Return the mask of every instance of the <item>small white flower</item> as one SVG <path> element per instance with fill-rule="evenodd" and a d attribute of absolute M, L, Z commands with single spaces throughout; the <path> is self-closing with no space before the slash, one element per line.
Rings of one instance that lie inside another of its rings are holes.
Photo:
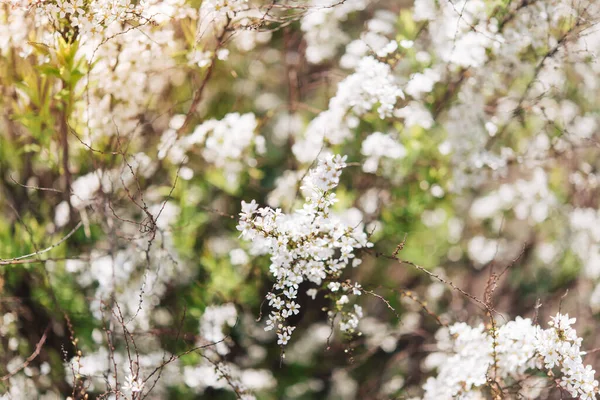
<path fill-rule="evenodd" d="M 228 49 L 221 49 L 217 51 L 217 58 L 220 60 L 227 60 L 228 57 L 230 52 L 229 51 Z"/>
<path fill-rule="evenodd" d="M 307 290 L 306 294 L 314 300 L 315 299 L 318 292 L 317 289 L 313 288 Z"/>
<path fill-rule="evenodd" d="M 124 390 L 128 390 L 132 392 L 140 392 L 142 391 L 145 384 L 140 378 L 131 374 L 130 374 L 126 377 L 126 381 L 123 387 Z"/>
<path fill-rule="evenodd" d="M 294 314 L 298 314 L 299 312 L 300 306 L 294 302 L 293 301 L 289 303 L 287 303 L 287 308 Z"/>
<path fill-rule="evenodd" d="M 289 333 L 286 331 L 282 333 L 278 333 L 278 340 L 277 344 L 282 346 L 287 345 L 288 341 L 289 341 L 290 337 Z"/>

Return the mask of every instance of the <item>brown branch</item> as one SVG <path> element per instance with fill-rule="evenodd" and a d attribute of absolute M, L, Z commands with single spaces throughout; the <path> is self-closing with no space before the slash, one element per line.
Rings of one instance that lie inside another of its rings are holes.
<path fill-rule="evenodd" d="M 17 261 L 40 255 L 50 251 L 56 247 L 63 243 L 71 237 L 82 225 L 82 221 L 80 221 L 69 233 L 57 242 L 42 250 L 38 250 L 32 253 L 17 257 L 9 259 L 0 259 L 0 265 L 16 264 L 20 263 Z M 39 260 L 37 261 L 43 262 L 43 260 Z"/>
<path fill-rule="evenodd" d="M 6 381 L 16 374 L 20 371 L 27 367 L 40 353 L 43 346 L 47 338 L 47 336 L 51 326 L 51 322 L 46 328 L 42 336 L 36 345 L 34 352 L 26 359 L 24 363 L 15 370 L 0 378 L 1 381 Z"/>
<path fill-rule="evenodd" d="M 210 63 L 199 88 L 195 92 L 192 102 L 181 127 L 177 131 L 178 134 L 183 133 L 190 123 L 202 99 L 206 86 L 212 75 L 217 61 L 217 54 L 223 43 L 231 21 L 231 17 L 227 16 L 227 21 L 220 34 L 217 38 L 217 44 L 213 52 Z"/>

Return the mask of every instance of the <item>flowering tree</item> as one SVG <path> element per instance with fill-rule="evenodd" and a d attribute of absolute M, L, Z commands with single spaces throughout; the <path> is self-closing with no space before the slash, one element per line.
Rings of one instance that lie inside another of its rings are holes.
<path fill-rule="evenodd" d="M 1 399 L 187 399 L 191 398 L 244 399 L 406 399 L 598 398 L 599 387 L 594 368 L 598 365 L 600 294 L 600 210 L 599 103 L 600 5 L 594 0 L 5 0 L 0 3 L 0 391 Z"/>

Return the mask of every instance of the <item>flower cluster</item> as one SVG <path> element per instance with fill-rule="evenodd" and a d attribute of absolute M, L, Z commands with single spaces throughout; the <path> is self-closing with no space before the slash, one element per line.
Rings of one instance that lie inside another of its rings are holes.
<path fill-rule="evenodd" d="M 573 252 L 583 261 L 584 273 L 589 277 L 595 279 L 600 278 L 600 210 L 591 208 L 576 208 L 570 212 L 569 224 L 574 234 L 574 238 L 571 245 Z"/>
<path fill-rule="evenodd" d="M 497 36 L 497 19 L 487 20 L 485 1 L 481 0 L 470 1 L 466 0 L 457 1 L 445 0 L 440 1 L 437 7 L 435 0 L 416 0 L 414 20 L 421 20 L 430 21 L 429 28 L 437 54 L 445 61 L 461 67 L 480 67 L 486 62 L 487 58 L 486 50 L 502 42 L 502 38 Z"/>
<path fill-rule="evenodd" d="M 377 171 L 381 158 L 396 159 L 400 159 L 406 155 L 406 149 L 390 134 L 386 134 L 379 132 L 374 132 L 363 141 L 361 149 L 361 153 L 367 157 L 363 164 L 363 170 L 366 172 L 373 173 Z"/>
<path fill-rule="evenodd" d="M 349 40 L 348 36 L 341 28 L 340 23 L 348 18 L 348 15 L 353 12 L 363 10 L 369 2 L 369 0 L 349 0 L 342 2 L 335 0 L 310 0 L 310 8 L 306 15 L 301 19 L 301 28 L 305 33 L 305 39 L 307 43 L 306 56 L 309 62 L 318 64 L 335 56 L 338 48 Z"/>
<path fill-rule="evenodd" d="M 203 11 L 210 13 L 216 13 L 219 15 L 231 15 L 234 13 L 243 9 L 247 2 L 247 0 L 204 0 L 201 6 Z"/>
<path fill-rule="evenodd" d="M 549 370 L 555 367 L 559 367 L 562 374 L 560 384 L 574 397 L 586 400 L 595 399 L 598 392 L 598 382 L 595 378 L 595 372 L 591 366 L 583 364 L 581 346 L 582 340 L 571 325 L 577 320 L 566 315 L 558 314 L 548 323 L 551 327 L 545 330 L 538 330 L 535 343 L 536 351 L 543 360 L 543 365 Z"/>
<path fill-rule="evenodd" d="M 39 2 L 38 12 L 45 14 L 53 21 L 62 20 L 66 22 L 73 28 L 77 28 L 80 34 L 86 36 L 90 36 L 102 34 L 105 29 L 112 24 L 118 25 L 128 20 L 139 20 L 145 11 L 143 3 L 127 0 L 122 1 L 100 0 L 87 1 L 81 0 L 59 0 L 55 1 L 47 1 Z"/>
<path fill-rule="evenodd" d="M 94 351 L 90 351 L 83 355 L 75 356 L 65 364 L 65 376 L 66 382 L 71 382 L 78 377 L 87 377 L 88 391 L 101 391 L 107 386 L 124 391 L 129 395 L 124 397 L 130 399 L 140 398 L 144 396 L 153 399 L 163 398 L 168 395 L 168 385 L 181 382 L 178 361 L 166 365 L 163 371 L 164 381 L 157 381 L 148 378 L 157 365 L 172 355 L 168 352 L 162 351 L 153 351 L 146 354 L 140 354 L 135 363 L 131 363 L 127 355 L 122 352 L 104 347 L 100 344 L 103 334 L 95 330 L 93 336 L 99 347 Z M 104 373 L 111 367 L 115 368 L 115 374 L 111 374 L 105 377 Z"/>
<path fill-rule="evenodd" d="M 190 135 L 179 138 L 177 130 L 183 123 L 183 115 L 172 118 L 170 128 L 163 133 L 158 149 L 158 159 L 167 158 L 174 163 L 181 164 L 187 160 L 186 153 L 194 148 L 201 147 L 201 153 L 205 161 L 223 171 L 228 181 L 232 184 L 236 182 L 240 173 L 248 166 L 256 166 L 256 161 L 253 157 L 254 153 L 263 154 L 266 150 L 264 137 L 256 133 L 257 121 L 253 113 L 240 114 L 236 113 L 229 113 L 222 120 L 210 119 L 197 126 Z"/>
<path fill-rule="evenodd" d="M 273 309 L 267 322 L 266 330 L 276 329 L 278 336 L 278 344 L 283 346 L 287 344 L 295 327 L 288 322 L 289 318 L 299 313 L 298 294 L 299 286 L 306 281 L 319 286 L 325 285 L 336 305 L 336 311 L 342 315 L 340 326 L 342 330 L 352 332 L 357 326 L 362 312 L 359 307 L 350 307 L 348 294 L 361 292 L 347 284 L 342 285 L 339 280 L 345 267 L 350 263 L 355 267 L 361 260 L 354 255 L 357 249 L 371 246 L 365 233 L 357 227 L 348 226 L 339 218 L 333 215 L 331 208 L 337 200 L 335 194 L 331 192 L 338 184 L 342 169 L 346 167 L 345 158 L 338 155 L 321 159 L 315 169 L 310 170 L 303 182 L 302 190 L 307 194 L 306 201 L 301 209 L 289 215 L 284 214 L 281 210 L 268 207 L 259 208 L 255 200 L 250 203 L 242 202 L 242 210 L 238 226 L 242 238 L 252 243 L 252 252 L 257 253 L 270 254 L 271 263 L 270 270 L 275 279 L 274 290 L 267 295 L 267 300 Z M 314 297 L 314 287 L 307 292 Z"/>
<path fill-rule="evenodd" d="M 293 153 L 299 161 L 306 162 L 313 160 L 324 143 L 333 145 L 340 144 L 351 136 L 350 128 L 355 128 L 359 122 L 358 118 L 366 114 L 376 107 L 377 113 L 381 119 L 391 116 L 399 98 L 404 98 L 404 94 L 392 72 L 390 65 L 379 61 L 372 56 L 362 58 L 355 72 L 339 83 L 336 95 L 329 100 L 329 109 L 321 113 L 311 122 L 302 138 L 296 142 L 292 148 Z"/>
<path fill-rule="evenodd" d="M 226 326 L 233 327 L 237 320 L 237 312 L 234 305 L 230 303 L 217 306 L 210 306 L 205 309 L 200 322 L 200 334 L 203 341 L 198 344 L 200 345 L 205 342 L 215 343 L 214 350 L 220 355 L 225 355 L 229 353 L 229 348 L 225 342 L 226 337 L 222 327 Z"/>
<path fill-rule="evenodd" d="M 487 331 L 482 324 L 474 328 L 464 323 L 458 323 L 440 330 L 436 335 L 440 352 L 431 354 L 426 361 L 429 367 L 438 367 L 437 376 L 429 378 L 424 386 L 425 394 L 424 399 L 450 399 L 458 397 L 476 398 L 481 389 L 492 382 L 498 387 L 508 387 L 516 382 L 524 383 L 533 376 L 533 372 L 540 370 L 547 372 L 552 376 L 554 367 L 560 369 L 560 385 L 574 397 L 585 399 L 595 399 L 598 392 L 598 382 L 594 377 L 595 372 L 590 365 L 583 365 L 581 346 L 582 341 L 571 326 L 576 320 L 565 315 L 558 314 L 549 321 L 550 328 L 545 329 L 533 324 L 532 320 L 519 317 L 497 328 Z"/>
<path fill-rule="evenodd" d="M 388 64 L 380 62 L 373 57 L 369 56 L 363 58 L 357 67 L 356 72 L 348 77 L 338 85 L 338 90 L 335 97 L 330 100 L 329 108 L 333 110 L 350 110 L 359 116 L 363 115 L 377 105 L 377 111 L 381 119 L 391 116 L 397 102 L 398 98 L 404 98 L 404 93 L 399 87 L 392 73 L 392 69 Z"/>
<path fill-rule="evenodd" d="M 476 199 L 471 206 L 470 212 L 472 217 L 480 219 L 491 218 L 497 215 L 504 210 L 513 210 L 516 218 L 520 220 L 526 220 L 529 218 L 537 223 L 543 222 L 549 215 L 551 207 L 555 205 L 557 201 L 549 186 L 548 177 L 545 171 L 541 168 L 536 168 L 532 173 L 531 179 L 520 179 L 511 184 L 507 183 L 500 186 L 498 190 L 486 196 Z"/>
<path fill-rule="evenodd" d="M 83 62 L 91 67 L 77 84 L 77 90 L 84 93 L 85 101 L 76 103 L 74 118 L 82 123 L 77 130 L 84 143 L 95 148 L 97 142 L 107 137 L 137 135 L 143 130 L 139 119 L 148 109 L 160 105 L 155 101 L 150 101 L 150 97 L 159 96 L 167 86 L 181 79 L 181 72 L 175 70 L 176 60 L 169 56 L 184 47 L 181 41 L 176 35 L 174 23 L 160 27 L 160 34 L 155 34 L 158 29 L 148 24 L 140 26 L 136 29 L 126 29 L 121 24 L 115 23 L 107 27 L 102 33 L 82 42 L 78 53 L 83 56 Z M 164 18 L 174 18 L 179 15 L 175 9 L 155 10 L 156 14 Z"/>
<path fill-rule="evenodd" d="M 394 54 L 398 49 L 399 45 L 396 40 L 390 40 L 396 30 L 394 26 L 397 16 L 395 13 L 384 10 L 376 10 L 373 18 L 366 22 L 366 30 L 362 32 L 360 38 L 352 41 L 346 47 L 346 52 L 340 59 L 340 65 L 344 68 L 352 69 L 356 67 L 364 57 L 374 53 L 381 59 L 388 57 Z M 410 46 L 411 41 L 402 41 L 401 46 Z"/>

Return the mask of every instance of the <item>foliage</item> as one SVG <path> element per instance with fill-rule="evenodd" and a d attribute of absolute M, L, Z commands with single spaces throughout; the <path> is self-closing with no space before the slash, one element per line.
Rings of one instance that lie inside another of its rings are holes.
<path fill-rule="evenodd" d="M 596 335 L 600 310 L 600 234 L 598 133 L 600 6 L 595 0 L 290 0 L 13 0 L 0 2 L 0 347 L 0 398 L 220 399 L 555 398 L 598 398 Z"/>

